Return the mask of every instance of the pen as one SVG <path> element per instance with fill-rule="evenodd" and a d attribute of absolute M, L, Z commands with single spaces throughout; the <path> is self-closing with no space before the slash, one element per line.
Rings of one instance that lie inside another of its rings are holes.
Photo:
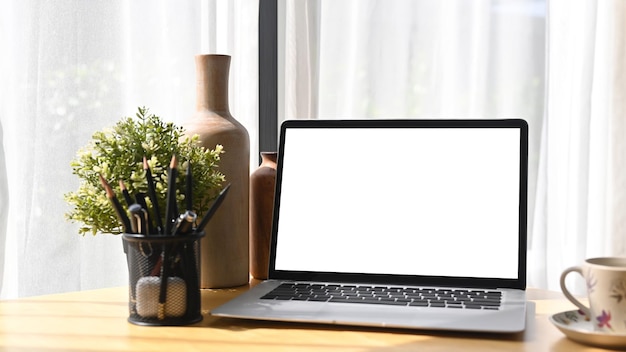
<path fill-rule="evenodd" d="M 99 175 L 100 183 L 101 183 L 112 206 L 117 216 L 123 227 L 123 231 L 127 233 L 131 230 L 131 224 L 129 219 L 116 196 L 111 187 L 100 173 Z"/>
<path fill-rule="evenodd" d="M 197 227 L 200 231 L 206 226 L 223 201 L 231 185 L 232 184 L 228 184 L 220 193 L 210 208 L 204 216 L 201 221 Z"/>
<path fill-rule="evenodd" d="M 156 230 L 161 233 L 163 226 L 161 219 L 161 215 L 156 194 L 154 183 L 149 165 L 145 156 L 143 159 L 143 167 L 146 173 L 146 177 L 148 186 L 148 195 L 152 203 L 153 209 L 153 215 L 155 219 L 157 228 Z"/>
<path fill-rule="evenodd" d="M 172 225 L 175 220 L 174 215 L 178 213 L 176 201 L 176 189 L 177 167 L 177 159 L 175 155 L 171 159 L 168 175 L 168 184 L 166 205 L 165 230 L 165 235 L 170 235 L 172 232 Z"/>
<path fill-rule="evenodd" d="M 176 236 L 189 233 L 192 229 L 192 224 L 196 221 L 197 217 L 196 213 L 192 211 L 187 210 L 185 213 L 181 214 L 177 221 L 176 226 L 172 234 Z"/>
<path fill-rule="evenodd" d="M 145 222 L 144 226 L 147 226 L 147 231 L 146 235 L 155 234 L 156 234 L 154 226 L 150 215 L 148 211 L 148 206 L 146 202 L 145 197 L 146 195 L 143 193 L 136 193 L 135 195 L 135 199 L 136 203 L 140 205 L 143 211 L 144 215 Z"/>
<path fill-rule="evenodd" d="M 145 214 L 145 210 L 139 204 L 135 203 L 130 206 L 128 210 L 131 215 L 131 227 L 133 232 L 138 234 L 140 233 L 146 235 L 147 233 Z"/>

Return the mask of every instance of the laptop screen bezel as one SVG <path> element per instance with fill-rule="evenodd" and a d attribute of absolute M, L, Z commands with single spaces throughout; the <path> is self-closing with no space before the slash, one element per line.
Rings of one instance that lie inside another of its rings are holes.
<path fill-rule="evenodd" d="M 404 119 L 402 120 L 286 120 L 281 124 L 280 133 L 276 179 L 268 277 L 268 279 L 320 282 L 370 283 L 384 285 L 424 286 L 425 285 L 455 287 L 482 287 L 526 289 L 527 253 L 527 201 L 528 167 L 528 123 L 522 119 L 487 119 L 447 120 L 414 120 Z M 496 278 L 454 277 L 409 275 L 323 272 L 276 270 L 275 254 L 277 243 L 277 236 L 279 220 L 280 199 L 283 170 L 282 154 L 284 156 L 285 141 L 289 129 L 306 129 L 325 128 L 476 128 L 506 128 L 519 129 L 520 133 L 519 218 L 518 271 L 517 278 L 512 279 Z"/>

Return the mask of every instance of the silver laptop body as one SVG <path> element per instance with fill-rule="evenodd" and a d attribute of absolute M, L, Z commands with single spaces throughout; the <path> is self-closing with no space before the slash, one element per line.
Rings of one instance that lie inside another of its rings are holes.
<path fill-rule="evenodd" d="M 269 279 L 212 311 L 214 316 L 285 321 L 401 328 L 493 332 L 516 332 L 524 330 L 526 313 L 526 249 L 528 125 L 521 119 L 499 120 L 288 120 L 281 125 L 269 273 Z"/>

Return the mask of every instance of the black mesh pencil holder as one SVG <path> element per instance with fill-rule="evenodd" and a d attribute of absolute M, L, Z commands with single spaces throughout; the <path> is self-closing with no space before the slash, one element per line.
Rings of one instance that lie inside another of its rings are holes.
<path fill-rule="evenodd" d="M 199 251 L 200 239 L 204 236 L 203 232 L 174 236 L 167 236 L 159 235 L 145 236 L 141 234 L 123 234 L 124 248 L 126 254 L 129 273 L 129 322 L 139 325 L 152 325 L 156 326 L 171 325 L 188 325 L 202 320 L 199 281 Z"/>

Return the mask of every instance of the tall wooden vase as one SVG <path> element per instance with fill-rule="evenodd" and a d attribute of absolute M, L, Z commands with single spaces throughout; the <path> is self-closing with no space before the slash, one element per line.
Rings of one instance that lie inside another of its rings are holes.
<path fill-rule="evenodd" d="M 201 240 L 200 265 L 200 288 L 220 288 L 237 286 L 249 283 L 249 188 L 250 166 L 249 136 L 244 126 L 231 115 L 229 108 L 228 91 L 230 56 L 224 55 L 196 55 L 195 60 L 196 65 L 197 87 L 196 112 L 184 125 L 187 135 L 199 135 L 202 145 L 213 150 L 218 143 L 225 148 L 219 163 L 219 169 L 226 177 L 226 184 L 231 184 L 228 194 L 212 219 L 205 228 L 205 237 Z"/>

